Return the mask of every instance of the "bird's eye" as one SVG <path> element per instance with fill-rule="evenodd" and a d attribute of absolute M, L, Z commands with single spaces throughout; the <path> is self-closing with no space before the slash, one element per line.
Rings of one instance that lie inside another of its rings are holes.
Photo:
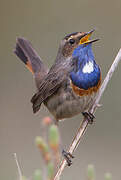
<path fill-rule="evenodd" d="M 75 40 L 74 39 L 70 39 L 69 42 L 70 44 L 74 44 L 75 42 Z"/>

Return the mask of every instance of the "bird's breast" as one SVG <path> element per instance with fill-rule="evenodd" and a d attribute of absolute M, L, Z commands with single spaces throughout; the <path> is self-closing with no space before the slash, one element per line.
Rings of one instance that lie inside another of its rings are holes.
<path fill-rule="evenodd" d="M 79 88 L 78 86 L 74 85 L 72 81 L 71 82 L 71 86 L 74 93 L 79 96 L 87 96 L 97 92 L 99 90 L 101 83 L 101 78 L 100 78 L 97 84 L 97 85 L 94 86 L 87 89 Z"/>
<path fill-rule="evenodd" d="M 101 74 L 99 66 L 95 63 L 93 63 L 89 61 L 89 62 L 85 64 L 81 64 L 80 67 L 77 68 L 79 69 L 73 70 L 70 72 L 70 78 L 72 82 L 72 84 L 76 87 L 77 87 L 82 90 L 83 89 L 85 93 L 90 92 L 93 90 L 97 89 L 99 87 L 101 80 Z"/>

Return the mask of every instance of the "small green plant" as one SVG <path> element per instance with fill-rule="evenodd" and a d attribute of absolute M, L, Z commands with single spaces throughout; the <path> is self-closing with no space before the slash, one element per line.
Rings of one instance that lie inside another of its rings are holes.
<path fill-rule="evenodd" d="M 89 166 L 88 164 L 87 175 L 87 179 L 90 180 L 95 180 L 95 170 L 93 165 L 91 163 Z"/>
<path fill-rule="evenodd" d="M 94 165 L 90 164 L 89 166 L 88 164 L 87 173 L 87 180 L 96 180 L 95 170 Z M 104 176 L 104 180 L 112 180 L 112 177 L 110 173 L 106 173 Z"/>
<path fill-rule="evenodd" d="M 40 169 L 36 169 L 34 173 L 34 180 L 42 180 L 42 173 Z"/>
<path fill-rule="evenodd" d="M 42 120 L 42 124 L 44 132 L 44 136 L 37 136 L 35 140 L 35 143 L 37 147 L 38 147 L 43 159 L 45 164 L 44 165 L 46 169 L 47 175 L 46 179 L 51 180 L 53 180 L 55 172 L 56 172 L 58 165 L 60 161 L 59 145 L 60 141 L 59 135 L 59 131 L 57 127 L 57 126 L 52 124 L 52 120 L 48 117 L 47 117 Z M 36 179 L 38 178 L 34 178 L 34 180 L 40 180 L 44 178 Z M 37 172 L 35 171 L 36 173 L 34 174 L 37 174 L 38 170 Z M 42 173 L 40 173 L 41 175 L 42 178 Z"/>
<path fill-rule="evenodd" d="M 59 150 L 60 140 L 58 127 L 55 125 L 53 125 L 52 121 L 49 117 L 45 117 L 42 121 L 43 132 L 43 136 L 37 136 L 35 139 L 35 143 L 39 150 L 43 159 L 43 163 L 44 162 L 42 166 L 44 166 L 46 171 L 46 178 L 45 175 L 41 169 L 37 169 L 35 170 L 31 179 L 32 180 L 53 180 L 56 172 L 60 163 L 60 154 Z M 87 180 L 96 180 L 96 175 L 94 165 L 90 164 L 87 169 Z M 18 170 L 19 176 L 19 180 L 30 180 L 30 179 L 23 176 L 20 168 L 16 154 L 16 153 L 14 154 Z M 112 180 L 112 177 L 110 173 L 106 173 L 104 177 L 104 180 Z"/>

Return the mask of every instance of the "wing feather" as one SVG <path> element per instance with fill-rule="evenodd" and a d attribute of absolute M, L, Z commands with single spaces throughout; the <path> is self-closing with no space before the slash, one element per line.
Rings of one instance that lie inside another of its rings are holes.
<path fill-rule="evenodd" d="M 64 66 L 60 64 L 56 64 L 53 66 L 52 67 L 49 72 L 45 77 L 39 87 L 39 91 L 32 97 L 31 101 L 33 105 L 33 112 L 35 113 L 39 110 L 42 103 L 44 101 L 55 92 L 56 92 L 61 85 L 61 83 L 63 83 L 67 78 L 67 76 L 69 72 L 68 73 L 68 68 L 67 68 Z"/>

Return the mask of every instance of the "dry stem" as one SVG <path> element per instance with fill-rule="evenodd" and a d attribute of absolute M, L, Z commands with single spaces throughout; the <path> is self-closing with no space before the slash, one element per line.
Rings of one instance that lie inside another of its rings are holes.
<path fill-rule="evenodd" d="M 92 107 L 91 106 L 90 112 L 93 114 L 98 106 L 100 99 L 103 93 L 106 88 L 108 83 L 112 76 L 115 70 L 118 65 L 118 64 L 121 59 L 121 49 L 120 49 L 116 57 L 107 74 L 100 88 L 99 92 L 96 97 Z M 88 125 L 88 120 L 85 118 L 84 118 L 77 133 L 76 132 L 76 136 L 74 138 L 72 143 L 69 148 L 68 152 L 72 154 L 79 144 L 80 141 L 82 136 L 86 130 Z M 63 160 L 61 163 L 61 164 L 54 178 L 54 180 L 59 180 L 62 173 L 66 165 L 66 160 Z"/>
<path fill-rule="evenodd" d="M 20 180 L 24 179 L 22 178 L 22 174 L 18 160 L 17 155 L 18 154 L 14 153 L 14 156 L 16 163 L 18 171 L 19 179 Z"/>

